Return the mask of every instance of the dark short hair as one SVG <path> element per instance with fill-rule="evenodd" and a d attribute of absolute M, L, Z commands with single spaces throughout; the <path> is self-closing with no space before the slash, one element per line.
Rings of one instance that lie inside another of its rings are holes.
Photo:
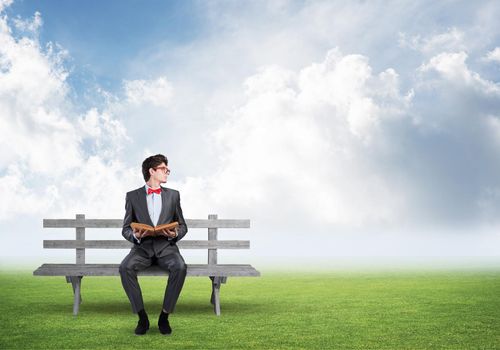
<path fill-rule="evenodd" d="M 163 163 L 165 163 L 165 165 L 168 165 L 168 158 L 161 154 L 157 154 L 149 157 L 144 160 L 142 164 L 142 171 L 144 179 L 147 182 L 150 178 L 149 170 L 150 168 L 154 168 L 162 164 Z"/>

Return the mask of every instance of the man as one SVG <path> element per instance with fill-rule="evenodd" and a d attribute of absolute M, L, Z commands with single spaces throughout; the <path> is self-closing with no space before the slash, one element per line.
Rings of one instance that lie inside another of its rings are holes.
<path fill-rule="evenodd" d="M 142 164 L 142 172 L 146 185 L 141 187 L 126 194 L 125 207 L 125 215 L 123 223 L 122 235 L 134 245 L 129 253 L 120 264 L 119 270 L 123 287 L 130 301 L 133 312 L 138 314 L 139 320 L 135 331 L 135 335 L 144 335 L 149 328 L 149 320 L 144 307 L 142 295 L 137 276 L 137 272 L 155 264 L 168 271 L 169 275 L 163 303 L 163 308 L 159 316 L 158 325 L 160 332 L 165 335 L 171 334 L 172 330 L 169 323 L 168 317 L 173 311 L 185 280 L 187 267 L 176 244 L 180 240 L 185 236 L 188 230 L 182 212 L 180 204 L 180 196 L 178 191 L 160 186 L 161 183 L 166 183 L 170 172 L 167 159 L 164 155 L 159 154 L 146 158 Z M 169 223 L 176 221 L 180 224 L 176 230 L 163 230 L 164 236 L 150 237 L 152 236 L 142 237 L 144 232 L 130 228 L 132 222 L 144 223 L 153 226 Z"/>

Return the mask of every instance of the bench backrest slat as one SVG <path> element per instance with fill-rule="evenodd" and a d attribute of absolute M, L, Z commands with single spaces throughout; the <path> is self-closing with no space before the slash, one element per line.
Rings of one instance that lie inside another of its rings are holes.
<path fill-rule="evenodd" d="M 47 240 L 43 240 L 43 248 L 54 249 L 129 249 L 134 245 L 126 240 Z M 230 249 L 250 249 L 250 241 L 238 240 L 219 240 L 215 241 L 199 240 L 182 240 L 176 244 L 181 249 Z"/>
<path fill-rule="evenodd" d="M 75 228 L 79 227 L 88 228 L 123 228 L 123 219 L 47 219 L 43 219 L 43 228 Z M 186 223 L 189 229 L 194 228 L 250 228 L 250 220 L 246 219 L 201 219 L 186 219 Z"/>

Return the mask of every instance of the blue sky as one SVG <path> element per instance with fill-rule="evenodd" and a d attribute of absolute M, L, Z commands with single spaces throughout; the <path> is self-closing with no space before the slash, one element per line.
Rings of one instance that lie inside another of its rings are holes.
<path fill-rule="evenodd" d="M 119 89 L 123 79 L 135 79 L 137 74 L 129 69 L 130 62 L 134 61 L 140 53 L 160 43 L 173 47 L 192 40 L 204 34 L 204 23 L 193 3 L 185 1 L 123 1 L 117 2 L 87 1 L 83 2 L 77 1 L 18 1 L 5 11 L 8 16 L 29 18 L 37 11 L 42 14 L 44 24 L 41 28 L 39 38 L 42 43 L 56 42 L 70 52 L 72 58 L 66 63 L 73 71 L 69 81 L 78 94 L 82 94 L 84 89 L 90 89 L 96 83 L 106 89 L 115 90 Z"/>
<path fill-rule="evenodd" d="M 182 66 L 183 48 L 230 35 L 244 26 L 248 32 L 263 34 L 277 30 L 273 24 L 293 25 L 293 18 L 288 18 L 289 13 L 294 15 L 315 2 L 290 1 L 276 2 L 282 10 L 271 12 L 264 2 L 246 2 L 150 1 L 146 2 L 136 1 L 83 1 L 16 1 L 4 12 L 12 18 L 16 17 L 29 18 L 37 11 L 42 14 L 43 24 L 39 32 L 40 43 L 54 42 L 70 52 L 70 57 L 66 63 L 72 74 L 68 77 L 71 87 L 77 91 L 79 99 L 97 84 L 105 89 L 119 93 L 123 79 L 141 79 L 164 73 L 173 76 L 186 74 Z M 451 2 L 411 4 L 402 2 L 399 8 L 407 8 L 408 13 L 391 13 L 391 3 L 381 7 L 381 2 L 375 2 L 373 18 L 368 21 L 370 26 L 362 27 L 347 37 L 341 37 L 334 33 L 315 38 L 315 51 L 324 52 L 340 43 L 345 51 L 369 55 L 371 66 L 378 71 L 390 66 L 398 70 L 412 69 L 420 65 L 422 58 L 419 53 L 411 50 L 393 50 L 401 28 L 397 26 L 407 18 L 412 20 L 405 23 L 405 33 L 420 33 L 423 29 L 432 34 L 444 33 L 458 23 L 462 26 L 471 27 L 475 25 L 472 14 L 486 2 L 459 2 L 454 7 Z M 476 52 L 471 51 L 469 65 L 497 79 L 500 75 L 499 69 L 476 64 Z M 147 67 L 140 66 L 145 56 L 154 55 L 161 49 L 161 59 L 148 57 Z M 294 68 L 300 67 L 304 62 L 291 60 L 279 62 Z M 489 43 L 492 48 L 499 39 L 497 33 L 490 33 Z M 333 2 L 345 9 L 363 3 Z M 273 60 L 263 56 L 262 64 L 274 64 Z M 311 44 L 299 42 L 306 39 L 299 36 L 297 46 Z M 401 75 L 401 83 L 406 84 L 409 77 Z M 255 67 L 248 65 L 246 73 L 250 74 Z M 225 22 L 228 17 L 234 20 Z"/>
<path fill-rule="evenodd" d="M 33 232 L 26 251 L 2 251 L 10 259 L 43 258 L 41 220 L 45 217 L 71 217 L 77 213 L 114 218 L 122 217 L 124 192 L 142 185 L 140 162 L 152 153 L 166 153 L 173 171 L 168 186 L 180 190 L 186 217 L 199 218 L 214 212 L 225 218 L 251 218 L 256 241 L 247 259 L 293 261 L 298 257 L 332 259 L 344 256 L 367 257 L 499 257 L 500 235 L 500 51 L 499 4 L 494 1 L 405 1 L 259 1 L 253 2 L 13 1 L 0 0 L 0 118 L 3 137 L 0 147 L 11 150 L 0 157 L 1 220 L 8 224 L 24 218 L 18 232 Z M 291 242 L 286 249 L 277 249 L 283 240 Z M 307 237 L 302 245 L 293 244 Z"/>

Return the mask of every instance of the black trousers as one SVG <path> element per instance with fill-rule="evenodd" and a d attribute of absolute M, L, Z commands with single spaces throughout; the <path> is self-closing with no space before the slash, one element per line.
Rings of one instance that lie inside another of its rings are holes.
<path fill-rule="evenodd" d="M 138 271 L 142 270 L 156 263 L 161 268 L 169 272 L 169 275 L 164 297 L 163 308 L 166 312 L 171 313 L 173 312 L 185 280 L 187 267 L 176 245 L 171 245 L 164 250 L 161 257 L 148 255 L 147 252 L 140 248 L 133 248 L 120 264 L 119 270 L 123 287 L 130 301 L 133 313 L 137 313 L 144 308 L 142 293 L 138 282 L 137 275 Z"/>

